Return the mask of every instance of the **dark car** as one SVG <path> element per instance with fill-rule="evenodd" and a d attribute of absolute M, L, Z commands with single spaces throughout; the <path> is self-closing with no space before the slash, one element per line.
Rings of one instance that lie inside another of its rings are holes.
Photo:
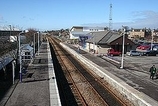
<path fill-rule="evenodd" d="M 156 56 L 157 54 L 157 52 L 155 51 L 146 51 L 148 52 L 144 52 L 143 55 L 146 56 Z"/>

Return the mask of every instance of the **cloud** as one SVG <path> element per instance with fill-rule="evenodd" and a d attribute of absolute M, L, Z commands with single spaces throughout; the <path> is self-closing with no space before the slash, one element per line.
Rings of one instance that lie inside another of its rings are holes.
<path fill-rule="evenodd" d="M 34 19 L 33 18 L 29 18 L 30 21 L 34 21 Z"/>
<path fill-rule="evenodd" d="M 0 20 L 3 20 L 3 16 L 0 15 Z"/>
<path fill-rule="evenodd" d="M 132 15 L 132 21 L 126 22 L 118 22 L 112 23 L 112 29 L 117 29 L 122 28 L 122 25 L 129 26 L 131 28 L 146 28 L 144 27 L 154 29 L 154 28 L 158 28 L 158 12 L 150 11 L 136 11 L 131 13 Z M 108 28 L 109 24 L 110 23 L 88 23 L 86 24 L 81 24 L 84 26 L 98 26 L 105 27 L 107 26 Z"/>
<path fill-rule="evenodd" d="M 144 11 L 140 12 L 136 12 L 133 14 L 134 20 L 133 18 L 133 23 L 131 23 L 131 26 L 136 27 L 145 27 L 154 28 L 158 28 L 158 12 L 150 11 Z"/>

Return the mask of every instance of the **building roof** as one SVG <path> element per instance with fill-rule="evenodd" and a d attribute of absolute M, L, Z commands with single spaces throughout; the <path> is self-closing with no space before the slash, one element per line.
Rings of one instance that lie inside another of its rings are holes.
<path fill-rule="evenodd" d="M 22 31 L 17 31 L 13 30 L 15 31 L 5 30 L 0 30 L 0 36 L 8 36 L 13 35 L 11 36 L 16 36 Z"/>
<path fill-rule="evenodd" d="M 96 30 L 94 29 L 101 30 L 106 30 L 107 28 L 108 27 L 95 26 L 74 26 L 69 30 L 72 31 L 72 29 L 82 29 L 83 31 L 86 30 L 93 29 Z"/>
<path fill-rule="evenodd" d="M 101 44 L 105 44 L 103 43 L 109 44 L 115 40 L 121 37 L 123 35 L 121 35 L 116 32 L 110 32 L 105 36 L 104 37 L 99 43 Z"/>
<path fill-rule="evenodd" d="M 90 34 L 92 37 L 86 41 L 89 42 L 93 42 L 97 43 L 110 31 L 101 31 L 97 32 L 91 32 Z"/>
<path fill-rule="evenodd" d="M 94 42 L 98 44 L 108 44 L 122 36 L 122 35 L 119 34 L 115 32 L 112 32 L 107 30 L 105 31 L 94 32 L 90 33 L 92 37 L 89 39 L 85 41 L 88 42 L 92 42 L 93 43 Z"/>
<path fill-rule="evenodd" d="M 78 36 L 82 35 L 85 35 L 89 33 L 88 31 L 76 32 L 78 31 L 71 31 L 71 34 L 76 35 L 80 35 Z"/>
<path fill-rule="evenodd" d="M 22 50 L 27 50 L 32 51 L 33 50 L 33 46 L 32 48 L 29 44 L 25 44 L 21 45 L 21 47 Z"/>
<path fill-rule="evenodd" d="M 84 28 L 82 26 L 72 26 L 74 27 L 70 28 L 70 32 L 73 28 L 82 29 Z"/>
<path fill-rule="evenodd" d="M 0 58 L 0 70 L 7 65 L 12 61 L 13 61 L 13 58 L 11 57 L 7 57 L 3 58 Z"/>
<path fill-rule="evenodd" d="M 21 30 L 15 27 L 11 27 L 11 28 L 8 26 L 0 26 L 0 31 L 11 31 L 9 30 L 14 31 L 19 31 Z"/>

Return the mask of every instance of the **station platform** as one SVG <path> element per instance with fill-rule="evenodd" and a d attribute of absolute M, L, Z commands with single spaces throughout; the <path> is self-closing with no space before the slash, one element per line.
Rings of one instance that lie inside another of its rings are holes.
<path fill-rule="evenodd" d="M 149 69 L 142 69 L 142 68 L 138 66 L 134 66 L 133 64 L 129 64 L 125 62 L 124 63 L 126 67 L 123 69 L 121 69 L 115 66 L 108 64 L 109 63 L 104 61 L 108 60 L 112 60 L 112 62 L 120 63 L 113 58 L 110 58 L 105 56 L 101 58 L 102 57 L 99 57 L 95 54 L 90 53 L 87 51 L 81 48 L 80 53 L 78 53 L 77 46 L 75 46 L 71 44 L 67 44 L 61 43 L 61 45 L 77 58 L 81 61 L 91 69 L 92 69 L 94 73 L 98 74 L 101 78 L 105 79 L 112 87 L 118 91 L 123 95 L 133 102 L 136 106 L 158 106 L 158 79 L 153 80 L 151 79 L 150 78 L 150 74 L 148 70 Z"/>
<path fill-rule="evenodd" d="M 30 64 L 27 70 L 27 74 L 23 76 L 23 78 L 22 82 L 15 82 L 15 85 L 13 85 L 13 92 L 10 92 L 11 96 L 9 94 L 5 96 L 0 105 L 4 105 L 6 102 L 5 106 L 61 106 L 61 104 L 55 77 L 53 62 L 51 56 L 50 50 L 48 42 L 42 42 L 42 43 L 39 50 L 39 54 L 37 54 Z M 133 100 L 135 102 L 136 106 L 158 106 L 158 79 L 152 81 L 149 77 L 149 73 L 145 70 L 140 69 L 139 67 L 135 67 L 130 64 L 125 63 L 126 67 L 130 67 L 131 68 L 124 69 L 120 69 L 117 67 L 110 67 L 110 65 L 109 64 L 105 64 L 105 60 L 103 59 L 110 59 L 107 57 L 101 58 L 84 50 L 80 50 L 80 53 L 77 52 L 77 47 L 73 46 L 74 45 L 61 44 L 62 46 L 87 65 L 92 68 L 92 70 L 110 83 L 118 90 L 123 94 L 129 99 Z M 118 62 L 114 60 L 113 62 Z"/>
<path fill-rule="evenodd" d="M 24 74 L 22 78 L 22 82 L 16 82 L 11 89 L 12 89 L 12 92 L 11 92 L 5 96 L 0 105 L 3 106 L 3 105 L 8 106 L 61 106 L 60 98 L 57 85 L 54 69 L 53 62 L 51 55 L 49 44 L 47 41 L 46 42 L 42 42 L 38 54 L 37 52 L 34 58 L 29 65 L 26 71 L 27 71 L 26 74 Z"/>

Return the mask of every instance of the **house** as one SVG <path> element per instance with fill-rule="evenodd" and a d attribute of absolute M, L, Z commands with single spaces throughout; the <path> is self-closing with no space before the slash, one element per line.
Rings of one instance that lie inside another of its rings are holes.
<path fill-rule="evenodd" d="M 95 53 L 103 54 L 107 54 L 108 49 L 111 48 L 112 48 L 118 51 L 122 52 L 123 37 L 124 36 L 118 33 L 119 32 L 114 32 L 106 30 L 107 31 L 92 32 L 88 34 L 92 36 L 87 40 L 86 41 L 86 50 L 91 51 L 89 52 L 93 51 Z M 124 45 L 125 51 L 125 53 L 130 50 L 135 48 L 135 43 L 133 42 L 129 39 L 128 38 L 126 34 L 125 39 Z"/>
<path fill-rule="evenodd" d="M 145 37 L 145 29 L 132 29 L 130 32 L 129 37 L 130 39 L 135 38 Z"/>
<path fill-rule="evenodd" d="M 158 29 L 154 29 L 151 34 L 151 42 L 153 43 L 157 43 L 158 41 Z"/>
<path fill-rule="evenodd" d="M 152 35 L 150 36 L 158 36 L 158 29 L 152 30 L 152 34 L 151 32 Z"/>

